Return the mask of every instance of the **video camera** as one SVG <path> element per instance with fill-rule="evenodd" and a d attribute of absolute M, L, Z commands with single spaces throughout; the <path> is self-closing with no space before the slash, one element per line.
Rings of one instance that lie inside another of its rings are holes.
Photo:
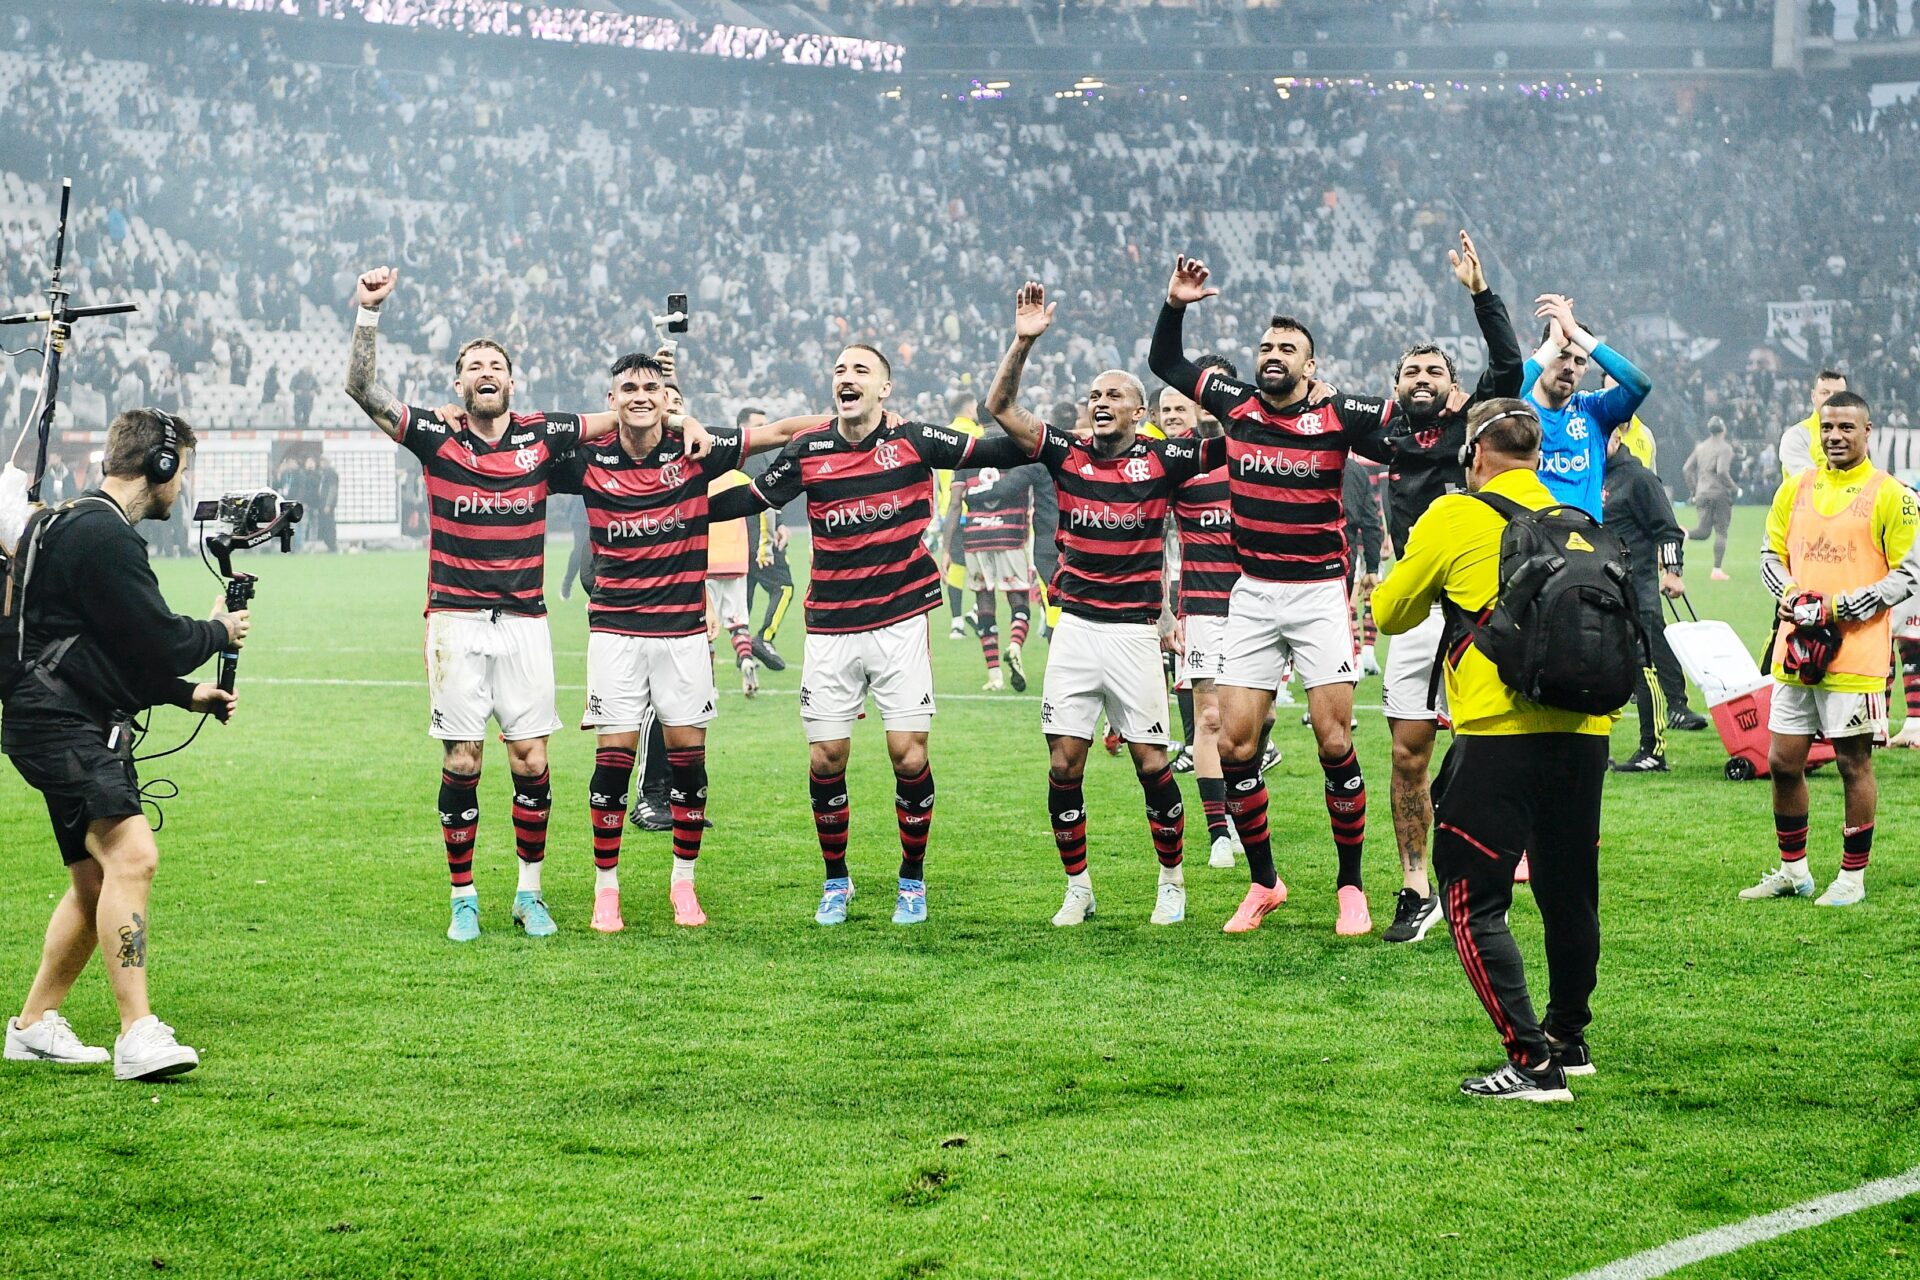
<path fill-rule="evenodd" d="M 247 608 L 256 590 L 257 576 L 233 570 L 231 559 L 234 552 L 278 540 L 282 554 L 291 552 L 294 527 L 304 516 L 304 504 L 283 500 L 275 490 L 261 489 L 198 502 L 194 519 L 202 525 L 202 555 L 210 551 L 218 567 L 209 565 L 225 583 L 225 606 L 230 613 Z M 229 693 L 236 687 L 238 649 L 228 648 L 219 655 L 218 686 Z M 226 527 L 208 537 L 203 528 L 209 520 Z"/>

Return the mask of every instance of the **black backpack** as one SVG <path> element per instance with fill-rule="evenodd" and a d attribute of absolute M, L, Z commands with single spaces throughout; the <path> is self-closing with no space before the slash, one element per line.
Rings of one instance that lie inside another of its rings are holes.
<path fill-rule="evenodd" d="M 1500 495 L 1476 491 L 1468 495 L 1489 505 L 1508 521 L 1501 541 L 1498 596 L 1476 616 L 1447 600 L 1448 638 L 1443 655 L 1468 637 L 1496 667 L 1502 682 L 1525 699 L 1549 707 L 1597 715 L 1614 713 L 1632 698 L 1647 662 L 1648 646 L 1633 600 L 1627 550 L 1620 538 L 1580 508 L 1558 504 L 1534 511 Z"/>

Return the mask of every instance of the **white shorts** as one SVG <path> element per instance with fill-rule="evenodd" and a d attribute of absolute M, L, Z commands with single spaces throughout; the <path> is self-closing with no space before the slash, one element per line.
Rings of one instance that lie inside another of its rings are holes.
<path fill-rule="evenodd" d="M 852 724 L 864 714 L 865 699 L 870 690 L 886 731 L 926 732 L 935 713 L 928 618 L 924 613 L 874 630 L 841 634 L 807 633 L 799 704 L 808 742 L 832 741 L 850 737 Z"/>
<path fill-rule="evenodd" d="M 592 631 L 587 652 L 587 694 L 582 726 L 608 733 L 636 732 L 651 712 L 666 726 L 704 726 L 716 715 L 716 690 L 708 641 L 703 634 L 675 637 L 634 636 Z"/>
<path fill-rule="evenodd" d="M 968 589 L 976 591 L 1023 592 L 1030 590 L 1034 578 L 1029 552 L 1023 547 L 1018 549 L 969 552 L 966 562 Z"/>
<path fill-rule="evenodd" d="M 747 602 L 747 580 L 745 576 L 710 577 L 705 581 L 708 602 L 723 631 L 749 625 L 750 617 Z"/>
<path fill-rule="evenodd" d="M 425 651 L 431 711 L 430 736 L 443 741 L 484 741 L 489 717 L 497 720 L 503 741 L 516 741 L 548 737 L 562 726 L 556 711 L 554 668 L 547 618 L 481 611 L 436 611 L 428 613 Z"/>
<path fill-rule="evenodd" d="M 1351 607 L 1344 579 L 1309 583 L 1274 582 L 1243 575 L 1231 590 L 1221 684 L 1276 692 L 1287 678 L 1289 662 L 1305 689 L 1336 683 L 1357 683 L 1359 677 L 1351 624 Z"/>
<path fill-rule="evenodd" d="M 1202 679 L 1219 680 L 1224 668 L 1224 652 L 1227 618 L 1219 615 L 1189 615 L 1182 618 L 1184 642 L 1179 671 L 1179 681 L 1186 682 Z"/>
<path fill-rule="evenodd" d="M 1822 735 L 1831 740 L 1868 734 L 1884 736 L 1887 723 L 1887 704 L 1884 692 L 1862 693 L 1825 691 L 1791 682 L 1782 682 L 1775 680 L 1769 718 L 1769 731 L 1776 734 L 1809 736 Z"/>
<path fill-rule="evenodd" d="M 1105 709 L 1110 727 L 1128 742 L 1170 746 L 1167 690 L 1157 629 L 1153 624 L 1098 622 L 1063 613 L 1050 643 L 1041 708 L 1041 727 L 1046 734 L 1094 740 L 1101 711 Z"/>
<path fill-rule="evenodd" d="M 1436 721 L 1440 712 L 1428 705 L 1434 668 L 1445 628 L 1441 607 L 1436 603 L 1427 619 L 1409 631 L 1389 637 L 1383 681 L 1385 715 L 1391 719 L 1418 721 Z M 1444 678 L 1433 700 L 1441 710 L 1445 705 Z"/>

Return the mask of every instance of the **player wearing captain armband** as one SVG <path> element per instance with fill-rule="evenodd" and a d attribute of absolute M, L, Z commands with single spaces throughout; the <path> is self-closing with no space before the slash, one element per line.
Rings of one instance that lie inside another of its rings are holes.
<path fill-rule="evenodd" d="M 1842 857 L 1838 876 L 1817 903 L 1845 907 L 1865 899 L 1864 876 L 1872 846 L 1878 797 L 1870 753 L 1876 736 L 1884 732 L 1894 609 L 1913 596 L 1920 574 L 1915 548 L 1920 509 L 1913 492 L 1869 461 L 1870 407 L 1857 393 L 1835 392 L 1818 411 L 1824 466 L 1806 468 L 1784 481 L 1769 511 L 1761 575 L 1779 602 L 1770 722 L 1770 769 L 1780 865 L 1739 896 L 1748 900 L 1813 895 L 1814 883 L 1806 862 L 1809 812 L 1806 763 L 1813 736 L 1824 735 L 1834 747 L 1845 796 Z"/>

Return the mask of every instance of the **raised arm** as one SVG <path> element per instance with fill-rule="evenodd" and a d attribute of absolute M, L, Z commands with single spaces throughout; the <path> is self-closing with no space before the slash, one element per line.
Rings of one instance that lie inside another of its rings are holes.
<path fill-rule="evenodd" d="M 376 380 L 376 341 L 380 308 L 397 283 L 397 272 L 389 267 L 379 267 L 364 273 L 358 279 L 354 299 L 357 308 L 351 343 L 345 390 L 349 396 L 385 434 L 398 442 L 403 432 L 404 405 L 391 390 Z"/>
<path fill-rule="evenodd" d="M 1549 318 L 1555 331 L 1534 359 L 1543 366 L 1563 346 L 1588 353 L 1593 363 L 1618 384 L 1591 402 L 1591 412 L 1598 421 L 1603 435 L 1613 427 L 1630 421 L 1651 390 L 1651 380 L 1629 360 L 1598 339 L 1579 323 L 1573 314 L 1571 301 L 1564 296 L 1548 294 L 1538 299 L 1537 315 Z"/>
<path fill-rule="evenodd" d="M 1015 338 L 1000 362 L 985 401 L 985 408 L 1029 460 L 1039 454 L 1044 437 L 1045 425 L 1039 417 L 1017 403 L 1021 376 L 1033 346 L 1051 325 L 1056 305 L 1046 300 L 1044 285 L 1030 281 L 1021 286 L 1016 296 Z"/>
<path fill-rule="evenodd" d="M 1156 323 L 1149 351 L 1149 367 L 1158 378 L 1196 400 L 1203 370 L 1185 357 L 1183 337 L 1184 312 L 1187 306 L 1218 295 L 1218 290 L 1207 286 L 1208 270 L 1203 262 L 1183 256 L 1177 258 L 1164 307 Z"/>
<path fill-rule="evenodd" d="M 1460 234 L 1461 250 L 1449 252 L 1449 259 L 1456 278 L 1472 297 L 1476 319 L 1487 351 L 1488 363 L 1475 387 L 1474 400 L 1520 395 L 1523 376 L 1523 354 L 1505 304 L 1489 287 L 1476 248 L 1467 232 L 1462 230 Z"/>

